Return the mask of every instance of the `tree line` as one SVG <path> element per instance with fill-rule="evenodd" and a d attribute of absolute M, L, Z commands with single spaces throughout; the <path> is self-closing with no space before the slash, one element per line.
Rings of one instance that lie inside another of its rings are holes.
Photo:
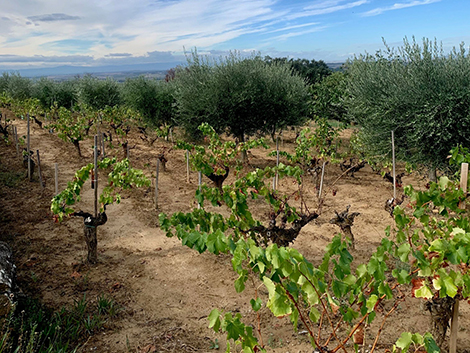
<path fill-rule="evenodd" d="M 452 146 L 469 144 L 470 138 L 470 59 L 464 44 L 447 54 L 440 43 L 424 38 L 420 44 L 414 37 L 411 41 L 405 38 L 402 46 L 397 48 L 388 47 L 373 54 L 363 54 L 349 59 L 340 71 L 334 72 L 322 61 L 253 56 L 245 57 L 236 52 L 218 59 L 201 56 L 195 50 L 188 55 L 186 64 L 170 70 L 165 80 L 160 81 L 143 77 L 127 80 L 121 84 L 110 79 L 100 80 L 89 75 L 64 82 L 55 82 L 46 78 L 33 81 L 16 74 L 4 73 L 0 78 L 0 92 L 13 99 L 37 98 L 45 109 L 54 104 L 72 109 L 80 104 L 95 109 L 125 105 L 135 110 L 150 127 L 181 126 L 193 140 L 201 137 L 198 127 L 202 123 L 208 123 L 219 133 L 226 132 L 241 142 L 256 134 L 274 136 L 288 126 L 300 126 L 311 120 L 332 119 L 346 123 L 357 122 L 363 157 L 379 157 L 386 160 L 391 158 L 390 131 L 395 132 L 398 159 L 414 164 L 426 166 L 431 172 L 431 179 L 435 179 L 435 170 L 448 167 L 446 159 Z"/>

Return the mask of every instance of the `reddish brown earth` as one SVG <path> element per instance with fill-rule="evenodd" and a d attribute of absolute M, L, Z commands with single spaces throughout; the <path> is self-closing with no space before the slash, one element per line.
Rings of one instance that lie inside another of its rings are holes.
<path fill-rule="evenodd" d="M 83 143 L 83 158 L 78 157 L 75 148 L 37 126 L 32 126 L 31 150 L 39 149 L 46 189 L 42 192 L 37 177 L 31 183 L 22 175 L 26 173 L 13 145 L 0 142 L 0 172 L 21 173 L 21 182 L 13 188 L 0 184 L 0 239 L 12 243 L 18 268 L 19 283 L 25 293 L 41 299 L 47 305 L 57 309 L 84 297 L 92 299 L 103 293 L 115 299 L 123 309 L 116 319 L 82 345 L 79 351 L 114 352 L 211 352 L 211 343 L 218 339 L 220 352 L 226 350 L 223 335 L 214 333 L 208 326 L 207 316 L 213 308 L 242 313 L 247 323 L 256 323 L 249 301 L 255 294 L 251 285 L 241 294 L 236 294 L 233 283 L 237 276 L 232 270 L 230 258 L 224 255 L 201 254 L 182 246 L 177 239 L 167 238 L 157 224 L 159 212 L 190 211 L 195 205 L 193 196 L 197 186 L 197 174 L 191 173 L 191 183 L 186 183 L 186 170 L 183 151 L 171 151 L 166 171 L 160 173 L 160 199 L 158 212 L 153 205 L 153 188 L 124 192 L 122 204 L 107 206 L 108 222 L 98 229 L 99 262 L 95 267 L 84 264 L 86 252 L 81 219 L 68 219 L 61 224 L 53 223 L 49 207 L 54 191 L 54 162 L 59 164 L 60 189 L 64 188 L 77 169 L 92 161 L 91 139 Z M 355 174 L 356 178 L 343 177 L 336 184 L 336 197 L 329 191 L 320 217 L 302 230 L 294 245 L 311 262 L 319 265 L 325 246 L 340 229 L 328 223 L 336 211 L 342 211 L 350 203 L 352 212 L 360 212 L 353 229 L 356 239 L 356 249 L 350 251 L 357 261 L 366 260 L 379 243 L 387 226 L 393 226 L 394 222 L 384 208 L 384 202 L 392 196 L 392 186 L 367 166 Z M 306 334 L 294 332 L 287 318 L 277 320 L 263 307 L 262 312 L 263 340 L 269 352 L 313 352 Z M 380 351 L 390 348 L 402 331 L 426 332 L 430 318 L 421 308 L 418 300 L 408 298 L 388 320 L 380 339 Z M 170 147 L 170 143 L 158 140 L 153 147 L 146 146 L 137 135 L 132 135 L 130 158 L 132 166 L 143 169 L 149 177 L 154 173 L 156 158 L 162 147 Z M 463 303 L 460 313 L 459 351 L 470 350 L 468 305 Z M 245 171 L 275 163 L 265 150 L 254 150 Z M 92 212 L 92 191 L 87 184 L 83 199 L 76 207 L 84 211 Z M 325 177 L 327 188 L 341 173 L 339 167 L 328 165 Z M 426 182 L 417 175 L 403 177 L 403 183 L 422 187 Z M 316 190 L 307 183 L 307 192 L 312 209 L 316 207 Z M 15 120 L 20 136 L 26 134 L 26 121 Z M 255 213 L 267 222 L 267 208 L 259 208 Z M 290 181 L 280 180 L 281 190 L 293 189 Z M 377 327 L 376 323 L 366 336 L 367 345 L 372 343 L 372 333 Z M 281 148 L 293 151 L 292 136 Z M 108 152 L 122 158 L 121 149 L 115 149 Z M 351 131 L 345 131 L 343 137 L 346 146 Z"/>

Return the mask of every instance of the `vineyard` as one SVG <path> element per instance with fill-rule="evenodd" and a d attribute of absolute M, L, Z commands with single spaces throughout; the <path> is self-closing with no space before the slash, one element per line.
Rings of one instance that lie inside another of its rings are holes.
<path fill-rule="evenodd" d="M 93 161 L 93 140 L 81 135 L 84 131 L 65 131 L 45 119 L 42 127 L 31 120 L 31 150 L 40 150 L 42 178 L 46 187 L 40 185 L 37 167 L 29 183 L 22 155 L 17 155 L 13 138 L 3 140 L 0 157 L 2 226 L 3 239 L 12 244 L 18 269 L 18 285 L 27 294 L 56 310 L 86 298 L 94 302 L 104 295 L 113 299 L 120 309 L 98 329 L 89 330 L 81 338 L 80 351 L 98 352 L 204 352 L 227 349 L 227 335 L 213 332 L 213 329 L 226 328 L 232 351 L 258 352 L 262 347 L 269 352 L 312 352 L 311 340 L 320 343 L 320 351 L 354 351 L 354 344 L 361 349 L 383 351 L 397 344 L 410 349 L 424 347 L 418 336 L 410 336 L 408 344 L 403 331 L 423 334 L 430 330 L 430 316 L 421 297 L 428 293 L 415 293 L 425 287 L 411 284 L 407 271 L 413 272 L 412 264 L 407 264 L 410 251 L 400 247 L 396 257 L 383 258 L 390 271 L 382 272 L 387 289 L 370 286 L 374 279 L 361 274 L 361 264 L 368 264 L 368 272 L 380 276 L 380 270 L 371 270 L 371 256 L 379 260 L 376 250 L 387 243 L 383 240 L 387 229 L 399 229 L 404 234 L 407 223 L 399 213 L 395 218 L 383 206 L 393 196 L 393 185 L 368 165 L 340 159 L 340 152 L 347 153 L 353 130 L 345 130 L 335 137 L 342 141 L 338 155 L 322 149 L 324 164 L 323 196 L 318 198 L 320 168 L 310 165 L 310 158 L 301 153 L 308 150 L 295 143 L 296 131 L 284 131 L 283 140 L 278 142 L 281 165 L 276 169 L 276 143 L 250 139 L 243 151 L 227 135 L 220 138 L 206 126 L 204 133 L 213 137 L 201 146 L 170 141 L 181 137 L 176 129 L 168 139 L 157 136 L 152 141 L 132 124 L 126 128 L 125 112 L 103 115 L 94 113 L 93 122 L 99 117 L 119 116 L 123 121 L 103 121 L 100 129 L 113 137 L 98 144 L 108 157 L 128 158 L 131 167 L 144 172 L 125 179 L 121 171 L 107 182 L 107 172 L 99 172 L 98 188 L 130 184 L 117 194 L 110 191 L 101 199 L 100 212 L 105 211 L 108 219 L 98 230 L 97 259 L 94 265 L 87 261 L 87 247 L 83 237 L 83 218 L 69 215 L 93 210 L 94 190 L 91 188 L 91 165 L 83 176 L 75 173 Z M 268 265 L 281 261 L 282 280 L 291 271 L 282 263 L 284 260 L 275 260 L 277 247 L 267 246 L 265 258 L 248 259 L 272 242 L 280 242 L 280 246 L 290 245 L 290 255 L 301 263 L 304 258 L 315 267 L 334 266 L 335 275 L 344 280 L 333 282 L 342 287 L 323 288 L 325 295 L 311 293 L 306 284 L 301 285 L 307 301 L 325 304 L 329 309 L 306 312 L 309 320 L 302 316 L 305 304 L 288 304 L 286 293 L 297 293 L 293 287 L 281 292 L 275 285 L 275 268 L 267 281 Z M 343 304 L 338 294 L 349 292 L 348 286 L 363 278 L 364 311 L 338 313 Z M 51 200 L 54 195 L 55 163 L 59 171 L 59 192 L 80 182 L 80 200 L 60 201 L 69 206 L 51 211 Z M 460 308 L 458 347 L 470 347 L 467 305 Z M 401 196 L 405 184 L 424 191 L 427 181 L 416 173 L 404 175 L 398 189 Z M 26 112 L 8 123 L 15 126 L 21 141 L 27 132 Z M 251 240 L 247 236 L 248 254 L 237 241 L 249 226 L 262 237 Z M 192 230 L 187 238 L 180 229 L 194 221 L 201 234 L 209 232 L 209 239 L 197 238 Z M 267 231 L 275 229 L 279 234 L 300 224 L 300 230 L 291 237 L 277 240 Z M 345 232 L 338 218 L 349 220 L 349 230 L 354 234 L 354 244 L 336 235 Z M 155 205 L 155 177 L 157 160 L 161 165 L 158 180 L 158 208 Z M 87 124 L 86 116 L 62 114 L 64 119 L 82 119 Z M 250 214 L 243 208 L 248 195 L 260 194 L 248 203 Z M 186 150 L 195 169 L 191 169 L 188 182 Z M 244 264 L 256 260 L 258 269 L 247 270 Z M 333 320 L 338 325 L 335 336 L 329 337 Z M 105 171 L 113 161 L 101 158 Z M 201 188 L 196 169 L 204 171 Z M 3 116 L 13 117 L 12 110 L 2 109 Z M 243 164 L 237 161 L 245 150 L 247 159 Z M 277 174 L 277 194 L 271 190 Z M 225 237 L 221 230 L 232 235 L 232 244 Z M 386 293 L 388 301 L 371 293 Z M 250 225 L 250 216 L 262 224 Z M 314 138 L 309 141 L 332 148 Z M 404 165 L 398 165 L 398 173 L 405 172 Z M 186 246 L 170 234 L 174 231 Z M 459 295 L 467 296 L 465 284 Z M 305 175 L 302 184 L 297 183 L 300 175 Z M 259 272 L 267 273 L 261 282 Z M 318 126 L 311 125 L 311 131 L 318 131 Z M 225 223 L 214 212 L 229 220 Z M 255 342 L 250 338 L 252 334 L 259 339 Z"/>
<path fill-rule="evenodd" d="M 0 206 L 1 212 L 0 270 L 2 322 L 0 333 L 0 352 L 210 352 L 363 352 L 466 352 L 470 347 L 467 331 L 470 291 L 470 223 L 468 219 L 468 125 L 470 58 L 463 47 L 445 56 L 437 44 L 423 38 L 423 45 L 405 38 L 403 47 L 351 58 L 341 72 L 331 73 L 324 63 L 253 56 L 246 58 L 235 52 L 218 60 L 198 55 L 196 50 L 187 55 L 187 64 L 170 71 L 161 82 L 143 77 L 119 82 L 86 76 L 59 83 L 45 78 L 31 80 L 5 73 L 0 77 Z"/>

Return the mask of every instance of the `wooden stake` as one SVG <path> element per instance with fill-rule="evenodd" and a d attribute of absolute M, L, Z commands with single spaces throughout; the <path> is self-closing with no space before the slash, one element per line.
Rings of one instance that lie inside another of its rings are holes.
<path fill-rule="evenodd" d="M 105 142 L 104 133 L 102 133 L 102 157 L 105 158 Z"/>
<path fill-rule="evenodd" d="M 158 209 L 158 187 L 159 173 L 160 159 L 157 159 L 156 173 L 155 186 L 155 209 Z"/>
<path fill-rule="evenodd" d="M 321 178 L 320 183 L 319 192 L 318 197 L 321 198 L 322 194 L 322 188 L 324 179 L 324 175 L 325 171 L 326 162 L 323 162 Z"/>
<path fill-rule="evenodd" d="M 99 210 L 98 209 L 98 137 L 96 134 L 94 137 L 94 215 L 97 219 Z"/>
<path fill-rule="evenodd" d="M 198 171 L 198 186 L 199 190 L 201 189 L 202 179 L 202 172 L 200 171 Z M 202 208 L 201 207 L 200 203 L 198 201 L 198 209 Z"/>
<path fill-rule="evenodd" d="M 127 158 L 129 161 L 130 163 L 130 154 L 129 143 L 127 143 L 127 150 L 126 155 L 127 153 Z"/>
<path fill-rule="evenodd" d="M 58 163 L 55 163 L 55 194 L 56 196 L 59 192 L 58 179 Z"/>
<path fill-rule="evenodd" d="M 14 133 L 16 148 L 17 156 L 18 158 L 20 154 L 19 151 L 19 144 L 18 137 L 17 128 L 18 127 L 14 126 Z"/>
<path fill-rule="evenodd" d="M 277 137 L 276 142 L 276 167 L 279 167 L 279 137 Z M 279 175 L 277 171 L 276 172 L 275 181 L 276 185 L 276 189 L 280 188 L 279 187 Z"/>
<path fill-rule="evenodd" d="M 187 183 L 190 183 L 190 177 L 189 160 L 189 151 L 186 151 L 186 158 L 187 174 Z"/>
<path fill-rule="evenodd" d="M 30 122 L 29 113 L 27 113 L 27 155 L 28 173 L 28 177 L 31 182 L 31 175 L 32 173 L 31 168 L 31 164 L 30 145 Z"/>
<path fill-rule="evenodd" d="M 461 168 L 460 188 L 461 188 L 465 195 L 467 194 L 468 176 L 469 163 L 462 163 Z M 459 203 L 459 208 L 464 209 L 466 208 L 466 205 L 465 200 Z"/>
<path fill-rule="evenodd" d="M 451 323 L 451 329 L 449 345 L 449 353 L 456 353 L 457 346 L 458 326 L 459 301 L 457 296 L 454 302 Z M 467 194 L 468 176 L 468 163 L 462 163 L 461 170 L 460 187 L 465 194 Z M 464 209 L 466 208 L 466 200 L 459 202 L 459 208 Z"/>
<path fill-rule="evenodd" d="M 449 347 L 449 353 L 456 353 L 457 344 L 458 324 L 459 301 L 457 297 L 454 302 L 453 309 L 451 324 L 451 329 Z"/>
<path fill-rule="evenodd" d="M 393 182 L 394 192 L 393 196 L 395 200 L 397 196 L 396 193 L 396 180 L 395 161 L 395 150 L 394 135 L 394 131 L 392 131 L 392 152 L 393 176 Z"/>
<path fill-rule="evenodd" d="M 41 188 L 43 190 L 45 186 L 42 176 L 41 169 L 40 157 L 39 150 L 37 150 L 37 154 L 38 168 L 38 172 Z"/>

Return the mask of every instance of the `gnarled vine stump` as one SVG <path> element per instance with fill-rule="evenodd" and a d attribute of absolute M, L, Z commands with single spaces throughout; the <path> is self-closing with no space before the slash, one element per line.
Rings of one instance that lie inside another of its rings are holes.
<path fill-rule="evenodd" d="M 452 298 L 447 296 L 442 298 L 433 298 L 426 302 L 424 306 L 425 310 L 429 311 L 431 315 L 431 332 L 437 344 L 443 352 L 446 339 L 446 333 L 449 326 L 449 322 L 452 316 L 453 306 L 455 302 L 456 298 Z"/>
<path fill-rule="evenodd" d="M 94 217 L 89 213 L 83 212 L 81 211 L 73 213 L 74 216 L 84 217 L 84 234 L 88 252 L 87 257 L 87 261 L 92 264 L 95 264 L 97 261 L 97 227 L 106 223 L 107 221 L 107 217 L 104 209 L 104 211 L 98 214 L 98 217 Z"/>
<path fill-rule="evenodd" d="M 330 224 L 334 224 L 339 226 L 344 235 L 351 238 L 352 245 L 353 250 L 355 246 L 355 240 L 351 228 L 353 226 L 354 220 L 356 216 L 361 214 L 357 212 L 349 213 L 350 205 L 348 205 L 345 211 L 339 213 L 335 210 L 336 216 L 329 221 Z"/>
<path fill-rule="evenodd" d="M 276 217 L 273 213 L 268 227 L 262 226 L 256 226 L 249 229 L 249 232 L 254 232 L 258 234 L 258 237 L 254 239 L 258 244 L 260 239 L 266 246 L 269 241 L 283 247 L 286 247 L 295 240 L 303 227 L 315 219 L 320 215 L 316 213 L 312 213 L 307 215 L 301 215 L 300 218 L 295 220 L 290 228 L 287 228 L 287 216 L 282 217 L 282 221 L 280 226 L 276 226 Z"/>
<path fill-rule="evenodd" d="M 220 191 L 222 192 L 223 188 L 222 190 L 223 182 L 225 181 L 229 174 L 229 167 L 225 166 L 223 168 L 225 171 L 225 173 L 221 175 L 213 173 L 209 174 L 206 174 L 207 178 L 209 178 Z"/>

